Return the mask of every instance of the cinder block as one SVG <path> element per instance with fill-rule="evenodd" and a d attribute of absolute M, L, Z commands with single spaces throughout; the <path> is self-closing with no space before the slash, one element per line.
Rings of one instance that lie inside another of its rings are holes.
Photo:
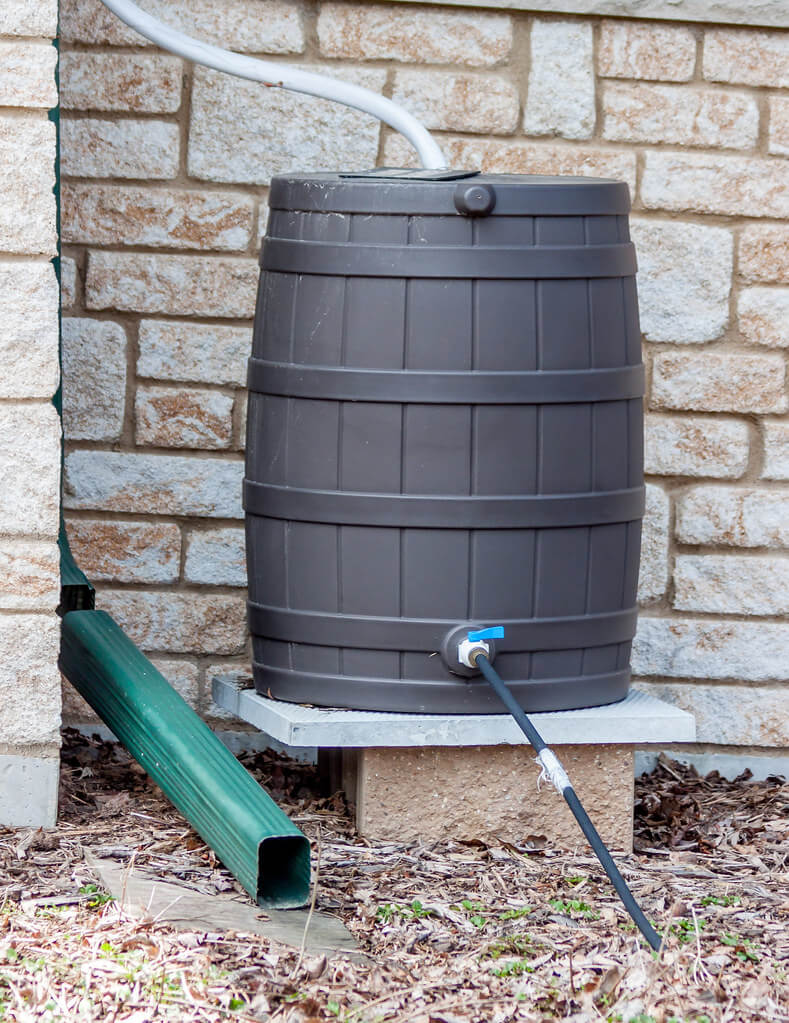
<path fill-rule="evenodd" d="M 59 759 L 57 755 L 45 757 L 31 757 L 20 754 L 0 755 L 0 826 L 11 827 L 52 827 L 56 824 L 59 775 Z"/>

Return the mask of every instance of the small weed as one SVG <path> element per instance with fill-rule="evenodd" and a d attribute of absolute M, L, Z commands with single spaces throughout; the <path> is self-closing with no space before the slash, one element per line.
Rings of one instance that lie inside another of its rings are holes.
<path fill-rule="evenodd" d="M 728 907 L 740 904 L 741 900 L 738 896 L 727 895 L 722 897 L 706 896 L 701 899 L 701 904 L 703 907 L 707 907 L 711 905 Z"/>
<path fill-rule="evenodd" d="M 390 923 L 396 916 L 406 920 L 413 919 L 419 919 L 433 915 L 433 911 L 424 907 L 419 900 L 415 900 L 408 906 L 393 904 L 383 904 L 379 906 L 376 912 L 376 918 L 385 924 Z"/>
<path fill-rule="evenodd" d="M 534 972 L 534 967 L 524 958 L 519 960 L 511 960 L 493 968 L 491 972 L 496 976 L 501 977 L 507 977 L 520 976 L 525 973 L 529 973 Z"/>
<path fill-rule="evenodd" d="M 575 899 L 571 900 L 553 899 L 549 903 L 555 911 L 568 915 L 572 912 L 579 913 L 590 920 L 599 919 L 600 914 L 592 909 L 592 907 L 584 901 Z"/>
<path fill-rule="evenodd" d="M 735 954 L 740 961 L 744 962 L 759 962 L 759 946 L 754 943 L 750 939 L 744 938 L 736 934 L 723 934 L 720 939 L 724 944 L 734 948 Z"/>
<path fill-rule="evenodd" d="M 670 932 L 676 936 L 681 944 L 686 944 L 694 940 L 699 935 L 706 925 L 707 921 L 703 919 L 699 919 L 695 922 L 687 918 L 679 918 L 676 922 L 670 926 Z"/>
<path fill-rule="evenodd" d="M 577 876 L 571 876 L 564 879 L 569 884 L 575 886 L 588 879 L 586 877 L 579 875 Z"/>
<path fill-rule="evenodd" d="M 469 915 L 469 921 L 476 927 L 481 929 L 485 927 L 488 922 L 487 916 L 483 915 L 487 909 L 484 904 L 465 899 L 459 905 L 456 909 L 464 909 Z"/>
<path fill-rule="evenodd" d="M 93 896 L 87 903 L 88 908 L 93 909 L 99 908 L 110 902 L 115 901 L 114 896 L 101 891 L 97 885 L 91 883 L 81 887 L 77 892 L 81 895 L 88 895 Z"/>
<path fill-rule="evenodd" d="M 631 1017 L 628 1023 L 657 1023 L 657 1020 L 652 1015 L 644 1013 L 639 1013 L 638 1015 Z"/>
<path fill-rule="evenodd" d="M 499 914 L 498 918 L 503 921 L 506 921 L 520 919 L 532 912 L 532 908 L 524 906 L 516 909 L 510 909 Z"/>

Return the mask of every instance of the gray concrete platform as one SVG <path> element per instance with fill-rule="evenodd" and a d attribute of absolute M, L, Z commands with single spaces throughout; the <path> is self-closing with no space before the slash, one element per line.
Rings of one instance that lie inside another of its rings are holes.
<path fill-rule="evenodd" d="M 524 736 L 510 715 L 445 715 L 392 713 L 318 708 L 269 699 L 259 695 L 251 688 L 243 688 L 235 678 L 218 676 L 213 679 L 213 698 L 216 704 L 288 747 L 344 748 L 348 749 L 522 745 L 527 743 Z M 616 704 L 570 711 L 532 714 L 535 725 L 549 745 L 599 745 L 636 746 L 695 741 L 696 733 L 693 715 L 645 693 L 632 689 L 627 698 Z"/>

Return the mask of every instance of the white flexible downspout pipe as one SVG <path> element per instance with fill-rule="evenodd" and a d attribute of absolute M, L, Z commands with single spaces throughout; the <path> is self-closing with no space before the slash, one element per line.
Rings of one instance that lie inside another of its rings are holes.
<path fill-rule="evenodd" d="M 425 169 L 444 169 L 446 161 L 440 148 L 422 124 L 398 104 L 370 90 L 318 74 L 297 69 L 288 65 L 261 60 L 229 51 L 193 38 L 159 21 L 128 0 L 102 0 L 106 7 L 130 27 L 162 48 L 192 61 L 238 77 L 260 82 L 265 85 L 308 94 L 334 101 L 370 114 L 386 123 L 406 137 L 416 150 Z"/>

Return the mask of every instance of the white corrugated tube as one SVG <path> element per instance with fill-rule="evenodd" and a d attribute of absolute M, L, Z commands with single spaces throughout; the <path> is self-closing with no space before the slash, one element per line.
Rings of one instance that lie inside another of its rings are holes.
<path fill-rule="evenodd" d="M 193 38 L 159 21 L 128 0 L 102 0 L 106 7 L 130 27 L 162 48 L 192 61 L 238 77 L 260 82 L 265 85 L 316 96 L 337 102 L 372 115 L 401 133 L 414 146 L 424 168 L 438 170 L 446 167 L 446 161 L 439 146 L 421 123 L 397 103 L 367 89 L 325 76 L 278 63 L 261 60 L 229 51 Z"/>

